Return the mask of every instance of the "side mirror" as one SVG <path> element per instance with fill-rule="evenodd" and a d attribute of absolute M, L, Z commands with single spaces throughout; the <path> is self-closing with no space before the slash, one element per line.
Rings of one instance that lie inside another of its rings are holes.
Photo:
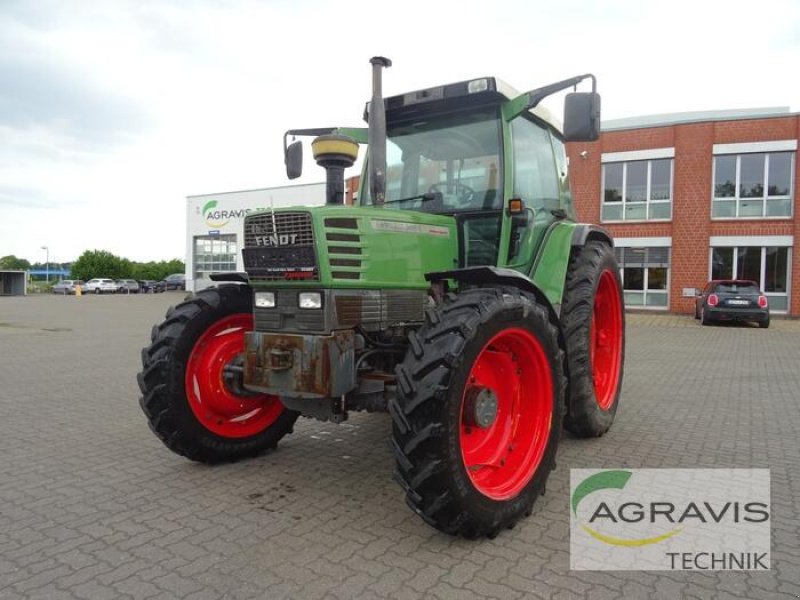
<path fill-rule="evenodd" d="M 600 95 L 595 92 L 587 92 L 583 93 L 571 93 L 566 95 L 564 109 L 564 137 L 567 142 L 581 141 L 585 142 L 598 140 L 600 133 L 600 114 L 601 102 Z"/>
<path fill-rule="evenodd" d="M 301 176 L 302 172 L 303 154 L 302 142 L 298 140 L 288 145 L 285 151 L 285 161 L 287 176 L 290 179 L 295 179 Z"/>

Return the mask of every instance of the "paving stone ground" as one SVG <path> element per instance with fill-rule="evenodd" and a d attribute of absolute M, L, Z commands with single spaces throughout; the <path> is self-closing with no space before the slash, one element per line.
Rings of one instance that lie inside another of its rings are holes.
<path fill-rule="evenodd" d="M 558 467 L 530 518 L 491 541 L 471 542 L 437 533 L 409 511 L 390 475 L 393 465 L 387 445 L 390 422 L 386 415 L 355 415 L 340 427 L 303 419 L 277 451 L 238 464 L 212 467 L 194 464 L 169 452 L 151 433 L 139 408 L 135 380 L 141 347 L 148 341 L 150 328 L 181 293 L 151 296 L 53 297 L 0 298 L 0 598 L 143 598 L 211 599 L 216 598 L 503 598 L 798 598 L 800 590 L 800 322 L 774 320 L 769 331 L 747 326 L 702 327 L 688 317 L 648 314 L 629 315 L 626 372 L 620 411 L 610 434 L 595 440 L 562 439 Z M 581 572 L 569 570 L 569 471 L 570 467 L 766 467 L 772 469 L 772 570 L 768 572 Z"/>

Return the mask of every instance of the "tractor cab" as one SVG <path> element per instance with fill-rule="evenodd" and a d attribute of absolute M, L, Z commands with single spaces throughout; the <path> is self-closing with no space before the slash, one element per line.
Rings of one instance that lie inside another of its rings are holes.
<path fill-rule="evenodd" d="M 587 74 L 522 94 L 497 78 L 485 77 L 411 92 L 382 99 L 375 96 L 365 109 L 364 118 L 370 123 L 370 106 L 383 107 L 372 118 L 371 129 L 338 128 L 288 131 L 286 135 L 321 135 L 312 146 L 332 135 L 353 144 L 367 143 L 371 134 L 378 149 L 370 146 L 358 196 L 359 206 L 380 206 L 386 209 L 444 215 L 454 218 L 459 237 L 458 268 L 483 265 L 513 268 L 529 276 L 535 252 L 546 230 L 557 219 L 575 219 L 568 182 L 565 140 L 559 121 L 539 103 L 543 98 L 593 76 Z M 594 140 L 599 134 L 599 97 L 594 90 L 590 92 L 568 94 L 565 106 L 565 124 L 571 140 Z M 299 140 L 286 147 L 287 171 L 291 179 L 303 172 Z M 329 190 L 331 177 L 339 177 L 342 173 L 328 169 Z M 340 196 L 329 196 L 329 203 L 338 204 Z M 380 64 L 374 65 L 380 89 Z"/>

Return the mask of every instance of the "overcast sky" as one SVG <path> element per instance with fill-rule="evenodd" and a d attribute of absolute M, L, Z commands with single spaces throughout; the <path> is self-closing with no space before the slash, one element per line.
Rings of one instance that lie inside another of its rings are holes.
<path fill-rule="evenodd" d="M 382 54 L 395 63 L 385 74 L 384 90 L 387 95 L 484 75 L 496 75 L 522 91 L 587 71 L 597 75 L 605 119 L 671 112 L 776 106 L 800 110 L 800 4 L 797 0 L 725 1 L 604 1 L 575 0 L 514 2 L 407 0 L 392 2 L 112 0 L 0 0 L 0 256 L 11 254 L 42 262 L 48 245 L 51 261 L 72 261 L 85 249 L 104 249 L 135 260 L 184 258 L 186 195 L 286 185 L 282 156 L 282 133 L 289 128 L 340 125 L 362 126 L 361 116 L 370 92 L 369 57 Z M 302 181 L 323 181 L 324 173 L 310 164 Z M 547 106 L 560 114 L 560 98 L 553 98 Z"/>

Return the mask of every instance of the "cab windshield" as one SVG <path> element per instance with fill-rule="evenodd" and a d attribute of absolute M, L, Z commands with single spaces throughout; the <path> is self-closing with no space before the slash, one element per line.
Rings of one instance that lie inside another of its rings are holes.
<path fill-rule="evenodd" d="M 386 208 L 409 209 L 435 213 L 452 214 L 458 212 L 492 209 L 499 209 L 502 205 L 501 129 L 497 109 L 487 111 L 423 118 L 397 125 L 389 123 L 387 134 Z M 361 204 L 372 204 L 368 193 L 369 182 L 364 182 Z"/>

